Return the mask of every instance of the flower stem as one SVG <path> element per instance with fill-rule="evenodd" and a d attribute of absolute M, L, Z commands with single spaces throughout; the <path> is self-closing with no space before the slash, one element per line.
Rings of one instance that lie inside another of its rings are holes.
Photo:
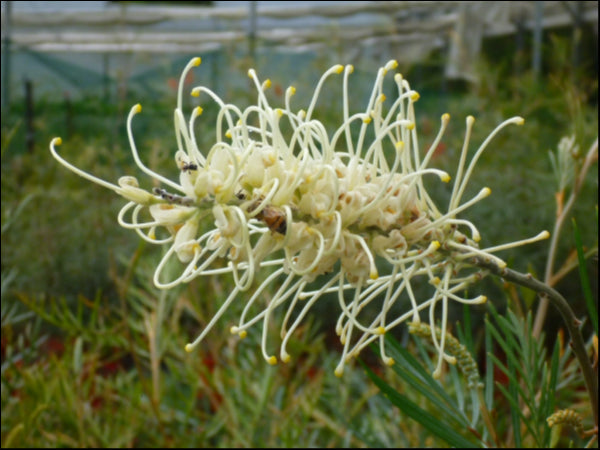
<path fill-rule="evenodd" d="M 571 346 L 576 357 L 580 364 L 584 379 L 590 398 L 594 418 L 594 422 L 596 429 L 598 426 L 598 382 L 586 351 L 584 341 L 581 332 L 581 321 L 577 319 L 573 311 L 564 297 L 554 289 L 542 282 L 536 279 L 530 274 L 523 274 L 507 268 L 500 268 L 494 262 L 475 257 L 471 261 L 474 265 L 488 270 L 492 273 L 509 281 L 531 289 L 537 292 L 546 299 L 550 303 L 554 305 L 562 316 L 571 337 Z"/>

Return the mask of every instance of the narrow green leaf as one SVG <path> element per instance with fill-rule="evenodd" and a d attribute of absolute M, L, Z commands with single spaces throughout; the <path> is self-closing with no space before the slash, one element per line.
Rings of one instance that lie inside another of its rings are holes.
<path fill-rule="evenodd" d="M 559 340 L 557 339 L 553 350 L 550 373 L 550 379 L 546 388 L 541 391 L 545 394 L 544 402 L 540 404 L 540 407 L 543 417 L 549 417 L 554 412 L 555 404 L 556 387 L 557 387 L 559 367 L 560 357 L 560 349 Z M 551 439 L 551 429 L 544 420 L 544 431 L 542 443 L 542 447 L 549 447 Z"/>
<path fill-rule="evenodd" d="M 395 340 L 390 339 L 390 354 L 396 362 L 392 369 L 407 383 L 418 392 L 425 397 L 449 419 L 454 421 L 459 426 L 468 426 L 469 422 L 467 418 L 456 405 L 454 400 L 449 396 L 444 388 L 423 367 L 408 351 Z"/>
<path fill-rule="evenodd" d="M 98 291 L 94 299 L 93 305 L 91 308 L 91 312 L 89 320 L 90 325 L 91 324 L 97 324 L 100 308 L 101 299 L 101 295 L 100 291 Z"/>
<path fill-rule="evenodd" d="M 457 365 L 448 364 L 448 374 L 454 388 L 453 389 L 456 400 L 456 407 L 461 413 L 466 415 L 465 412 L 465 392 L 469 391 L 468 389 L 464 389 L 462 381 L 463 379 L 458 370 Z"/>
<path fill-rule="evenodd" d="M 535 407 L 536 405 L 532 403 L 529 397 L 520 385 L 519 383 L 514 383 L 514 386 L 517 391 L 518 395 L 520 395 L 525 403 L 530 409 Z M 500 361 L 496 356 L 492 355 L 492 358 L 500 370 L 505 374 L 507 378 L 511 379 L 510 377 L 515 375 L 507 366 L 503 365 Z"/>
<path fill-rule="evenodd" d="M 386 340 L 390 345 L 390 354 L 396 362 L 392 367 L 397 371 L 403 371 L 408 369 L 414 376 L 422 382 L 428 385 L 440 395 L 445 397 L 448 400 L 450 400 L 445 391 L 441 387 L 438 382 L 431 377 L 431 373 L 427 371 L 419 361 L 406 349 L 396 340 L 390 336 L 386 336 Z"/>
<path fill-rule="evenodd" d="M 507 310 L 508 319 L 499 315 L 497 322 L 500 329 L 503 333 L 506 341 L 512 350 L 510 354 L 514 354 L 517 359 L 524 356 L 523 349 L 519 342 L 519 340 L 523 341 L 522 336 L 522 325 L 514 315 L 511 310 Z"/>
<path fill-rule="evenodd" d="M 581 283 L 582 288 L 588 311 L 588 315 L 593 326 L 595 334 L 598 335 L 598 316 L 595 303 L 592 292 L 590 281 L 588 276 L 581 235 L 575 220 L 574 218 L 572 221 L 573 225 L 574 235 L 578 258 L 578 265 Z"/>
<path fill-rule="evenodd" d="M 520 422 L 521 410 L 518 403 L 518 392 L 517 394 L 518 378 L 514 367 L 515 367 L 514 363 L 511 359 L 507 359 L 508 363 L 509 377 L 509 393 L 511 400 L 512 398 L 510 411 L 514 437 L 515 447 L 519 448 L 522 447 L 521 431 Z"/>
<path fill-rule="evenodd" d="M 441 421 L 436 417 L 421 408 L 406 397 L 399 393 L 374 373 L 364 364 L 363 364 L 368 376 L 379 388 L 386 397 L 407 416 L 415 420 L 436 437 L 438 437 L 446 442 L 450 445 L 459 448 L 475 448 L 478 446 L 455 431 L 453 427 Z"/>
<path fill-rule="evenodd" d="M 83 322 L 83 301 L 84 297 L 82 295 L 78 295 L 77 298 L 77 310 L 76 317 L 77 323 L 82 324 Z"/>
<path fill-rule="evenodd" d="M 486 314 L 485 321 L 485 341 L 486 357 L 485 390 L 485 400 L 487 408 L 491 411 L 494 407 L 493 403 L 494 395 L 494 365 L 492 357 L 493 353 L 493 344 L 491 331 L 488 325 L 489 321 Z"/>
<path fill-rule="evenodd" d="M 81 373 L 83 364 L 82 359 L 82 352 L 83 340 L 81 336 L 78 336 L 75 341 L 73 357 L 73 370 L 75 375 L 80 375 Z"/>
<path fill-rule="evenodd" d="M 522 373 L 522 369 L 520 366 L 520 361 L 523 355 L 519 354 L 515 354 L 515 351 L 520 354 L 521 347 L 518 342 L 514 338 L 514 333 L 510 324 L 503 318 L 496 315 L 497 323 L 502 329 L 504 335 L 508 339 L 504 339 L 496 328 L 491 322 L 487 321 L 486 324 L 496 341 L 504 351 L 507 361 L 511 361 L 515 368 L 519 371 L 521 376 L 525 376 L 528 374 Z"/>
<path fill-rule="evenodd" d="M 503 386 L 499 383 L 496 383 L 496 386 L 509 403 L 511 410 L 511 414 L 514 412 L 517 418 L 517 422 L 521 419 L 523 423 L 532 435 L 535 435 L 535 431 L 531 427 L 530 421 L 524 416 L 519 405 L 518 398 L 512 398 L 510 392 Z M 515 439 L 515 448 L 520 447 L 516 443 L 516 436 Z M 510 419 L 513 419 L 512 415 Z"/>
<path fill-rule="evenodd" d="M 21 423 L 16 424 L 7 434 L 4 440 L 2 448 L 9 448 L 13 446 L 13 441 L 15 441 L 16 437 L 23 432 L 26 428 L 23 422 L 19 422 Z"/>

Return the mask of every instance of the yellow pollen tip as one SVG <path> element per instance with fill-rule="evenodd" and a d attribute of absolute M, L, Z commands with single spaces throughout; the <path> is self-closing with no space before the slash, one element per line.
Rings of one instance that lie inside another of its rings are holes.
<path fill-rule="evenodd" d="M 197 67 L 198 66 L 201 64 L 201 59 L 200 57 L 196 57 L 192 59 L 192 65 Z"/>
<path fill-rule="evenodd" d="M 386 333 L 386 329 L 382 326 L 379 326 L 379 327 L 375 329 L 375 334 L 380 335 L 382 335 Z"/>
<path fill-rule="evenodd" d="M 506 268 L 507 264 L 507 263 L 501 260 L 497 264 L 499 268 L 502 269 Z"/>
<path fill-rule="evenodd" d="M 52 143 L 57 146 L 62 145 L 62 138 L 58 137 L 57 137 L 52 140 Z"/>
<path fill-rule="evenodd" d="M 254 69 L 249 69 L 247 73 L 249 77 L 253 79 L 255 77 L 255 73 Z"/>
<path fill-rule="evenodd" d="M 291 356 L 289 354 L 285 353 L 286 354 L 281 355 L 281 358 L 282 362 L 287 363 L 291 360 Z"/>
<path fill-rule="evenodd" d="M 397 151 L 402 151 L 404 149 L 405 145 L 403 141 L 398 141 L 395 145 Z"/>
<path fill-rule="evenodd" d="M 270 79 L 266 79 L 263 84 L 262 86 L 263 90 L 270 88 L 272 83 Z"/>
<path fill-rule="evenodd" d="M 354 66 L 352 65 L 347 65 L 346 67 L 346 71 L 347 70 L 349 74 L 354 72 Z"/>
<path fill-rule="evenodd" d="M 440 242 L 436 240 L 437 241 L 432 241 L 432 243 L 430 245 L 431 250 L 435 251 L 436 250 L 440 248 L 441 246 Z"/>
<path fill-rule="evenodd" d="M 290 95 L 295 95 L 296 91 L 296 88 L 293 86 L 291 86 L 288 88 Z"/>
<path fill-rule="evenodd" d="M 546 239 L 550 237 L 550 234 L 546 229 L 539 234 L 539 238 L 542 239 Z"/>
<path fill-rule="evenodd" d="M 467 125 L 471 125 L 473 124 L 475 120 L 474 116 L 470 115 L 466 118 L 467 124 Z"/>
<path fill-rule="evenodd" d="M 414 92 L 410 97 L 410 99 L 414 102 L 418 101 L 420 97 L 420 94 L 418 92 Z"/>
<path fill-rule="evenodd" d="M 392 358 L 386 358 L 385 363 L 388 366 L 393 366 L 395 364 L 395 360 Z"/>
<path fill-rule="evenodd" d="M 279 108 L 278 107 L 275 111 L 276 114 L 279 118 L 283 116 L 283 110 L 282 110 Z"/>
<path fill-rule="evenodd" d="M 372 120 L 371 117 L 367 117 L 363 119 L 363 123 L 367 124 L 371 123 Z"/>
<path fill-rule="evenodd" d="M 491 190 L 489 187 L 484 187 L 481 192 L 483 196 L 487 197 L 488 196 L 490 195 L 492 191 Z"/>
<path fill-rule="evenodd" d="M 245 339 L 247 336 L 247 331 L 245 330 L 243 330 L 239 332 L 238 335 L 240 339 Z"/>
<path fill-rule="evenodd" d="M 344 68 L 343 66 L 339 64 L 334 66 L 334 72 L 337 74 L 339 74 L 343 72 Z"/>
<path fill-rule="evenodd" d="M 485 295 L 481 295 L 483 296 L 480 296 L 480 300 L 482 304 L 483 303 L 487 302 L 487 297 Z"/>
<path fill-rule="evenodd" d="M 156 240 L 156 236 L 154 232 L 153 231 L 149 233 L 148 236 L 150 239 L 155 240 Z"/>
<path fill-rule="evenodd" d="M 185 345 L 185 351 L 189 353 L 193 351 L 193 345 L 190 343 L 189 343 Z"/>
<path fill-rule="evenodd" d="M 232 136 L 231 132 L 228 130 L 225 134 L 225 135 L 227 138 L 231 138 Z"/>
<path fill-rule="evenodd" d="M 230 333 L 233 334 L 237 334 L 239 329 L 237 326 L 233 326 L 231 327 L 230 328 Z"/>
<path fill-rule="evenodd" d="M 386 100 L 386 96 L 383 94 L 381 94 L 378 100 L 380 100 L 378 101 L 382 103 Z"/>
<path fill-rule="evenodd" d="M 525 123 L 525 119 L 521 117 L 518 117 L 516 121 L 514 122 L 518 125 L 523 125 Z"/>
<path fill-rule="evenodd" d="M 403 77 L 402 74 L 398 73 L 396 75 L 395 73 L 394 80 L 397 82 L 395 83 L 400 83 Z"/>
<path fill-rule="evenodd" d="M 448 122 L 450 119 L 450 114 L 446 113 L 445 113 L 441 116 L 441 120 L 444 122 Z"/>
<path fill-rule="evenodd" d="M 451 179 L 450 175 L 446 173 L 440 176 L 441 181 L 446 183 L 450 181 Z"/>
<path fill-rule="evenodd" d="M 431 280 L 431 284 L 433 284 L 435 286 L 439 285 L 441 283 L 441 279 L 440 278 L 436 276 L 437 277 L 435 277 Z"/>
<path fill-rule="evenodd" d="M 199 97 L 200 93 L 200 90 L 198 88 L 194 88 L 191 92 L 191 96 L 195 97 Z"/>
<path fill-rule="evenodd" d="M 343 375 L 343 368 L 336 368 L 334 372 L 335 376 L 339 378 Z"/>
<path fill-rule="evenodd" d="M 379 276 L 377 271 L 374 271 L 370 273 L 370 279 L 374 280 L 378 279 Z"/>
<path fill-rule="evenodd" d="M 409 130 L 413 130 L 415 127 L 415 123 L 410 123 L 406 125 L 406 128 Z"/>
<path fill-rule="evenodd" d="M 277 364 L 277 358 L 274 356 L 270 356 L 267 360 L 268 364 L 273 365 Z"/>
<path fill-rule="evenodd" d="M 385 66 L 386 69 L 391 70 L 396 69 L 398 66 L 398 62 L 395 60 L 391 60 L 387 62 Z"/>
<path fill-rule="evenodd" d="M 140 104 L 136 104 L 132 109 L 132 110 L 134 113 L 138 113 L 141 112 L 142 108 Z"/>
<path fill-rule="evenodd" d="M 195 108 L 195 112 L 197 116 L 201 115 L 203 112 L 203 108 L 199 106 Z"/>

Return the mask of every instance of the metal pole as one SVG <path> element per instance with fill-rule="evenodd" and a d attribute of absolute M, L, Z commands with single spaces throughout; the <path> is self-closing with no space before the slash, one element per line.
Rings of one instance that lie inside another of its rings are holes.
<path fill-rule="evenodd" d="M 104 101 L 108 103 L 110 101 L 109 70 L 110 72 L 109 63 L 109 59 L 110 57 L 108 53 L 103 53 L 102 56 L 103 80 L 102 79 L 103 89 L 103 93 Z"/>
<path fill-rule="evenodd" d="M 10 101 L 9 93 L 10 91 L 10 78 L 11 72 L 10 68 L 11 36 L 11 22 L 12 2 L 10 1 L 3 2 L 5 11 L 4 12 L 4 22 L 2 25 L 2 53 L 1 57 L 2 73 L 1 100 L 1 107 L 3 111 L 8 108 Z"/>
<path fill-rule="evenodd" d="M 525 17 L 519 16 L 516 20 L 515 24 L 516 28 L 516 56 L 517 54 L 516 62 L 514 66 L 515 74 L 520 75 L 523 71 L 524 67 L 523 60 L 523 56 L 525 45 L 525 34 L 526 30 L 525 25 Z"/>
<path fill-rule="evenodd" d="M 581 45 L 583 29 L 584 21 L 583 15 L 584 11 L 584 5 L 582 1 L 576 1 L 575 5 L 573 17 L 574 24 L 573 35 L 573 65 L 575 69 L 579 68 L 581 61 Z"/>
<path fill-rule="evenodd" d="M 581 40 L 584 22 L 584 5 L 582 1 L 572 2 L 563 1 L 562 4 L 565 9 L 569 12 L 573 21 L 572 44 L 572 64 L 574 68 L 577 68 L 581 62 Z"/>
<path fill-rule="evenodd" d="M 544 1 L 536 1 L 535 4 L 535 9 L 533 43 L 533 54 L 532 67 L 533 73 L 535 78 L 538 78 L 541 72 L 542 52 L 542 37 L 543 33 L 542 22 L 544 5 Z"/>
<path fill-rule="evenodd" d="M 33 85 L 32 81 L 29 79 L 24 79 L 25 97 L 25 142 L 26 148 L 29 153 L 33 153 L 34 149 L 35 142 L 34 123 L 34 108 Z"/>
<path fill-rule="evenodd" d="M 251 63 L 254 64 L 255 59 L 256 41 L 257 4 L 257 1 L 249 1 L 249 30 L 248 34 L 249 44 L 249 55 Z"/>

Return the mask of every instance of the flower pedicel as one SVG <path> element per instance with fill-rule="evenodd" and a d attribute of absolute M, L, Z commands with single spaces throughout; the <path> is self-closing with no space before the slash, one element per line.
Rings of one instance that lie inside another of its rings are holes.
<path fill-rule="evenodd" d="M 454 358 L 443 351 L 449 301 L 475 305 L 485 302 L 485 296 L 464 299 L 460 294 L 473 282 L 485 275 L 471 267 L 468 259 L 476 255 L 504 267 L 505 263 L 492 253 L 549 237 L 546 231 L 530 239 L 479 249 L 480 234 L 474 224 L 458 217 L 460 213 L 491 194 L 485 187 L 475 197 L 463 200 L 464 191 L 478 159 L 493 137 L 508 124 L 523 125 L 524 119 L 515 116 L 498 125 L 476 151 L 467 165 L 467 154 L 474 117 L 466 118 L 466 133 L 449 202 L 446 208 L 437 207 L 424 188 L 423 177 L 435 176 L 444 182 L 450 181 L 449 173 L 427 166 L 451 117 L 442 114 L 440 132 L 422 157 L 418 146 L 414 104 L 420 96 L 399 73 L 393 76 L 397 91 L 397 98 L 388 101 L 382 91 L 385 76 L 398 66 L 394 60 L 379 69 L 365 111 L 349 112 L 349 79 L 354 66 L 335 65 L 323 73 L 305 110 L 292 109 L 293 86 L 286 89 L 283 107 L 271 107 L 265 94 L 271 80 L 261 82 L 252 68 L 248 73 L 258 91 L 257 103 L 242 110 L 232 104 L 226 104 L 207 87 L 195 87 L 190 94 L 207 96 L 220 107 L 215 126 L 216 142 L 206 154 L 198 150 L 193 125 L 203 109 L 196 106 L 187 122 L 182 111 L 183 82 L 189 70 L 201 63 L 200 58 L 193 58 L 181 74 L 174 120 L 178 149 L 174 157 L 180 171 L 178 183 L 150 170 L 141 160 L 134 142 L 131 121 L 142 110 L 139 104 L 132 108 L 126 121 L 132 154 L 137 166 L 164 187 L 144 190 L 133 176 L 121 177 L 116 185 L 100 179 L 68 163 L 55 151 L 62 139 L 54 138 L 49 146 L 54 157 L 72 171 L 125 197 L 129 201 L 118 214 L 119 225 L 134 230 L 146 241 L 170 246 L 154 273 L 154 285 L 165 290 L 200 276 L 231 274 L 235 287 L 198 338 L 185 348 L 192 352 L 232 302 L 244 298 L 246 305 L 232 332 L 243 338 L 251 326 L 263 322 L 261 350 L 266 361 L 274 365 L 278 358 L 268 351 L 267 328 L 278 309 L 282 309 L 280 359 L 288 363 L 287 342 L 312 306 L 327 293 L 336 293 L 341 311 L 336 327 L 344 351 L 335 372 L 340 377 L 345 363 L 376 339 L 379 343 L 383 362 L 392 365 L 394 360 L 385 354 L 385 333 L 403 322 L 420 323 L 420 312 L 426 310 L 433 331 L 436 306 L 441 305 L 441 333 L 430 335 L 439 355 L 434 377 L 441 375 L 442 361 L 455 362 Z M 313 116 L 320 91 L 328 78 L 341 77 L 341 125 L 330 131 Z M 177 259 L 182 268 L 177 279 L 164 279 L 164 268 L 172 259 Z M 429 298 L 416 298 L 412 285 L 425 282 L 432 286 Z M 256 290 L 249 292 L 257 272 L 264 267 L 271 272 Z M 262 294 L 267 286 L 277 283 L 279 287 L 269 301 Z M 406 312 L 392 317 L 388 313 L 394 304 L 404 305 Z M 322 281 L 315 289 L 307 286 L 314 280 Z M 228 265 L 212 263 L 225 258 Z"/>

